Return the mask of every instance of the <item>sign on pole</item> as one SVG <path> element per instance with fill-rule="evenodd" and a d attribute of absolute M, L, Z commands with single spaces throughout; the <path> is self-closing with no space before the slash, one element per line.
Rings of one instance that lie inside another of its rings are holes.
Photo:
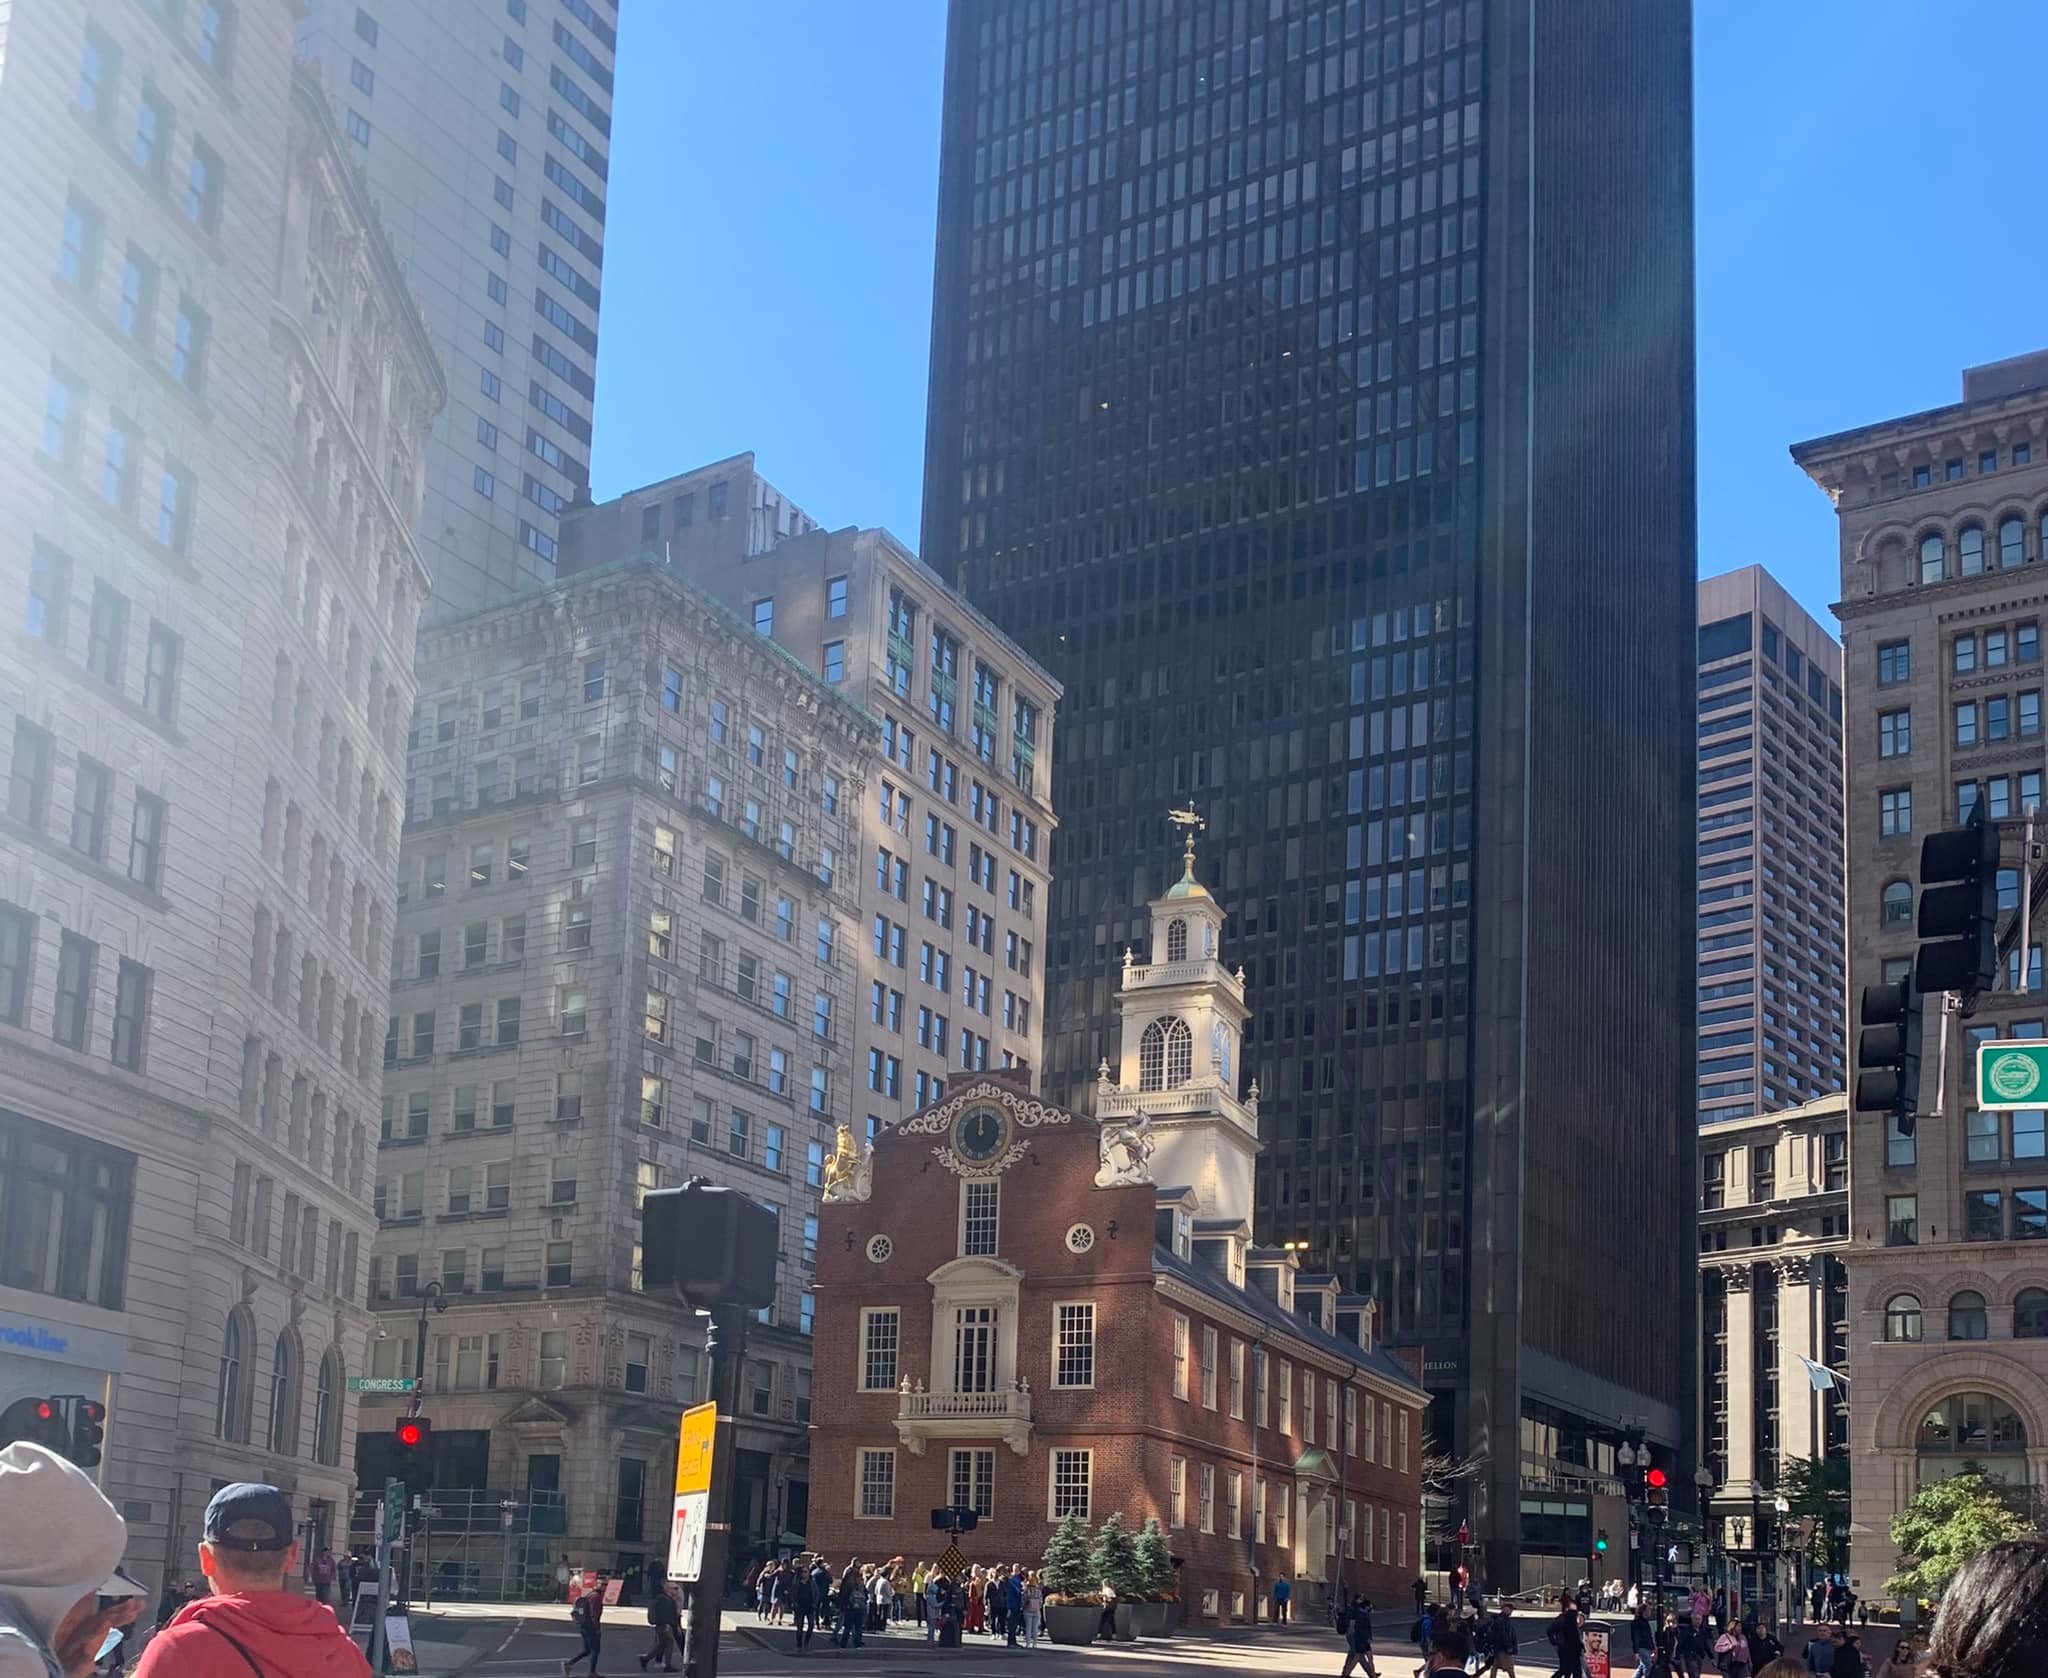
<path fill-rule="evenodd" d="M 1977 1107 L 1987 1110 L 2018 1109 L 2048 1106 L 2048 1041 L 1990 1041 L 1979 1045 L 1977 1065 Z"/>
<path fill-rule="evenodd" d="M 1589 1626 L 1583 1633 L 1584 1661 L 1587 1678 L 1610 1678 L 1610 1670 L 1608 1644 L 1608 1630 L 1599 1626 Z"/>
<path fill-rule="evenodd" d="M 675 1479 L 673 1522 L 669 1546 L 667 1576 L 673 1582 L 696 1583 L 701 1573 L 710 1500 L 717 1405 L 711 1401 L 686 1410 L 681 1417 Z"/>
<path fill-rule="evenodd" d="M 404 1394 L 413 1392 L 417 1384 L 413 1377 L 368 1377 L 358 1376 L 347 1378 L 346 1385 L 348 1391 L 360 1393 Z"/>

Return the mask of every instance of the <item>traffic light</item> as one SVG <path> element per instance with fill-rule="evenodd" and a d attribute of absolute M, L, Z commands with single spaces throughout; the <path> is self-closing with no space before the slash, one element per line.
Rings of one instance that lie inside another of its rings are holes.
<path fill-rule="evenodd" d="M 1955 991 L 1968 998 L 1993 985 L 1996 978 L 1997 875 L 1999 858 L 1998 827 L 1984 820 L 1979 803 L 1966 827 L 1929 834 L 1923 843 L 1919 877 L 1920 890 L 1917 931 L 1921 941 L 1916 960 L 1915 983 L 1921 994 Z"/>
<path fill-rule="evenodd" d="M 677 1188 L 651 1191 L 644 1196 L 641 1211 L 643 1288 L 650 1293 L 674 1290 L 699 1309 L 725 1305 L 756 1309 L 773 1303 L 779 1260 L 779 1229 L 776 1211 L 732 1188 L 694 1179 Z"/>
<path fill-rule="evenodd" d="M 66 1400 L 70 1408 L 70 1458 L 77 1466 L 88 1469 L 98 1466 L 102 1459 L 107 1411 L 105 1404 L 75 1394 Z"/>
<path fill-rule="evenodd" d="M 1663 1510 L 1668 1504 L 1668 1477 L 1664 1469 L 1652 1466 L 1646 1473 L 1646 1503 L 1651 1510 Z"/>
<path fill-rule="evenodd" d="M 1604 1555 L 1607 1551 L 1609 1542 L 1605 1529 L 1600 1529 L 1597 1534 L 1594 1547 L 1596 1554 Z"/>
<path fill-rule="evenodd" d="M 26 1442 L 41 1445 L 61 1455 L 70 1456 L 71 1438 L 61 1401 L 55 1398 L 36 1396 L 17 1400 L 0 1413 L 0 1447 L 17 1442 Z"/>
<path fill-rule="evenodd" d="M 425 1417 L 402 1417 L 394 1424 L 391 1477 L 402 1481 L 410 1490 L 426 1490 L 431 1482 L 431 1422 Z"/>
<path fill-rule="evenodd" d="M 1922 994 L 1910 974 L 1893 983 L 1868 986 L 1862 992 L 1854 1107 L 1859 1112 L 1882 1112 L 1897 1116 L 1903 1133 L 1910 1135 L 1919 1100 L 1920 1050 L 1922 1022 Z"/>

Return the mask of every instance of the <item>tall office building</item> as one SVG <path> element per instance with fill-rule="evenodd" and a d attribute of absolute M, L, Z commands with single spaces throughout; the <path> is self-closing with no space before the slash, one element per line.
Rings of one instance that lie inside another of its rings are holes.
<path fill-rule="evenodd" d="M 1490 1579 L 1512 1580 L 1521 1542 L 1586 1555 L 1592 1509 L 1572 1486 L 1610 1486 L 1620 1418 L 1637 1417 L 1692 1482 L 1694 1021 L 1691 972 L 1670 956 L 1692 940 L 1694 545 L 1690 28 L 1685 8 L 1606 0 L 1552 8 L 1515 0 L 1354 0 L 1323 6 L 959 0 L 947 46 L 923 553 L 1065 684 L 1046 1063 L 1047 1092 L 1070 1100 L 1114 1047 L 1113 968 L 1176 861 L 1163 812 L 1189 800 L 1208 821 L 1231 938 L 1254 981 L 1265 1146 L 1255 1204 L 1261 1240 L 1306 1240 L 1312 1266 L 1383 1302 L 1390 1340 L 1423 1346 L 1437 1441 L 1486 1462 L 1466 1506 Z M 1665 1240 L 1641 1239 L 1642 1205 L 1668 1208 Z"/>
<path fill-rule="evenodd" d="M 190 1571 L 207 1499 L 222 1481 L 259 1478 L 285 1489 L 308 1544 L 338 1540 L 354 1480 L 355 1398 L 369 1328 L 362 1293 L 402 761 L 423 570 L 411 536 L 426 431 L 444 393 L 433 355 L 317 83 L 295 71 L 287 7 L 23 0 L 0 11 L 0 186 L 10 230 L 0 280 L 15 309 L 0 347 L 0 612 L 0 1237 L 0 1411 L 11 1434 L 38 1397 L 94 1399 L 109 1406 L 101 1483 L 127 1519 L 127 1563 L 151 1584 Z"/>
<path fill-rule="evenodd" d="M 2038 886 L 2031 948 L 2022 966 L 2019 944 L 2024 819 L 2043 803 L 2043 508 L 2048 505 L 2048 350 L 1963 371 L 1961 401 L 1798 444 L 1792 454 L 1838 510 L 1847 725 L 1849 993 L 1905 975 L 1916 951 L 1916 888 L 1922 839 L 1979 811 L 2000 827 L 2004 862 L 1997 879 L 2006 970 L 1969 1017 L 1949 1020 L 1946 1086 L 1939 1086 L 1940 998 L 1926 1001 L 1917 1125 L 1869 1113 L 1851 1126 L 1851 1218 L 1852 1568 L 1866 1582 L 1884 1579 L 1895 1561 L 1886 1519 L 1919 1488 L 1977 1460 L 1996 1476 L 2040 1484 L 2048 1412 L 2048 1120 L 2041 1109 L 1981 1112 L 1974 1107 L 1976 1045 L 1988 1039 L 2040 1037 L 2048 1030 Z"/>
<path fill-rule="evenodd" d="M 873 796 L 860 803 L 857 852 L 841 860 L 856 891 L 862 932 L 852 1032 L 858 1084 L 849 1110 L 872 1134 L 940 1101 L 951 1078 L 967 1072 L 1021 1065 L 1037 1079 L 1043 1018 L 1045 918 L 1055 817 L 1051 800 L 1054 714 L 1061 689 L 1029 655 L 883 529 L 821 531 L 754 472 L 752 455 L 741 455 L 570 513 L 563 523 L 564 571 L 642 551 L 659 552 L 682 577 L 716 594 L 764 635 L 878 716 L 881 757 Z"/>
<path fill-rule="evenodd" d="M 1699 583 L 1698 859 L 1699 1121 L 1703 1125 L 1803 1104 L 1846 1087 L 1841 649 L 1762 567 L 1748 566 Z"/>
<path fill-rule="evenodd" d="M 558 1557 L 627 1572 L 665 1552 L 679 1413 L 710 1392 L 700 1328 L 669 1299 L 642 1292 L 637 1210 L 644 1191 L 701 1175 L 739 1187 L 778 1210 L 783 1251 L 774 1304 L 750 1330 L 730 1509 L 737 1552 L 754 1556 L 805 1521 L 811 1310 L 819 1193 L 836 1123 L 857 1110 L 853 1055 L 860 951 L 854 854 L 880 733 L 874 717 L 756 635 L 745 621 L 650 557 L 589 569 L 521 599 L 425 631 L 398 891 L 394 1023 L 387 1039 L 371 1300 L 382 1330 L 368 1372 L 401 1379 L 423 1366 L 433 1398 L 437 1591 L 513 1596 L 548 1585 Z M 382 1484 L 391 1435 L 366 1423 L 363 1483 Z M 387 1425 L 399 1400 L 365 1401 Z"/>
<path fill-rule="evenodd" d="M 587 481 L 603 259 L 617 17 L 616 0 L 436 0 L 432 4 L 309 0 L 299 43 L 341 111 L 353 160 L 363 168 L 386 230 L 418 295 L 448 379 L 450 398 L 432 434 L 418 538 L 434 581 L 427 622 L 473 611 L 553 578 L 560 512 Z"/>

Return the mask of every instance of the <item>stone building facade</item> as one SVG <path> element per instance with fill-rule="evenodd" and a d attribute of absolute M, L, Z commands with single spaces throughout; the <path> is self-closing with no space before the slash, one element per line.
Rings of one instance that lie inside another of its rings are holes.
<path fill-rule="evenodd" d="M 2042 1111 L 1978 1113 L 1970 1101 L 1978 1041 L 2041 1035 L 2048 1026 L 2038 899 L 2032 950 L 2018 951 L 2025 817 L 2041 807 L 2043 769 L 2041 628 L 2048 611 L 2043 529 L 2048 517 L 2048 351 L 1964 371 L 1961 401 L 1796 445 L 1792 455 L 1833 501 L 1839 516 L 1847 732 L 1850 994 L 1908 972 L 1915 948 L 1919 849 L 1926 834 L 1959 825 L 1976 807 L 1999 826 L 2004 862 L 1998 878 L 2006 970 L 1970 1019 L 1949 1018 L 1946 1083 L 1938 1077 L 1943 1016 L 1939 997 L 1926 1000 L 1918 1123 L 1911 1132 L 1877 1114 L 1851 1126 L 1850 1365 L 1854 1382 L 1852 1580 L 1874 1595 L 1894 1564 L 1886 1521 L 1919 1485 L 1971 1459 L 2038 1486 L 2048 1475 L 2048 1147 Z"/>
<path fill-rule="evenodd" d="M 0 1405 L 33 1393 L 101 1397 L 111 1406 L 102 1483 L 130 1521 L 129 1564 L 147 1581 L 190 1570 L 206 1499 L 222 1480 L 267 1478 L 292 1495 L 305 1537 L 334 1537 L 354 1481 L 355 1401 L 369 1319 L 361 1308 L 389 928 L 416 616 L 428 582 L 413 543 L 424 436 L 446 392 L 413 304 L 318 88 L 293 70 L 293 8 L 275 3 L 145 8 L 103 0 L 26 0 L 0 12 L 0 184 L 12 238 L 1 261 L 14 314 L 0 347 L 0 586 L 10 627 L 0 659 L 0 1177 Z"/>
<path fill-rule="evenodd" d="M 783 1261 L 776 1304 L 751 1334 L 743 1387 L 734 1517 L 739 1551 L 804 1522 L 804 1442 L 810 1415 L 810 1266 L 816 1254 L 818 1192 L 835 1125 L 854 1111 L 857 837 L 879 731 L 875 719 L 657 560 L 598 565 L 501 607 L 429 627 L 421 637 L 421 697 L 413 719 L 376 1196 L 382 1219 L 370 1281 L 380 1329 L 372 1373 L 426 1378 L 445 1589 L 495 1589 L 501 1569 L 548 1573 L 564 1548 L 578 1565 L 625 1568 L 663 1555 L 679 1411 L 709 1393 L 701 1330 L 671 1302 L 641 1293 L 637 1210 L 644 1191 L 699 1174 L 740 1187 L 780 1213 Z M 381 1484 L 397 1400 L 382 1399 L 361 1459 L 365 1485 Z M 516 1559 L 499 1539 L 500 1501 L 540 1512 Z M 461 1531 L 464 1507 L 478 1514 L 480 1542 Z"/>
<path fill-rule="evenodd" d="M 1844 1253 L 1849 1241 L 1849 1127 L 1846 1095 L 1837 1094 L 1788 1110 L 1716 1123 L 1702 1131 L 1699 1225 L 1702 1352 L 1702 1463 L 1715 1479 L 1707 1507 L 1710 1541 L 1745 1602 L 1774 1602 L 1785 1617 L 1798 1599 L 1797 1538 L 1775 1508 L 1790 1464 L 1812 1458 L 1847 1457 L 1850 1434 L 1849 1400 L 1844 1388 L 1816 1389 L 1800 1359 L 1845 1372 L 1849 1361 L 1850 1299 Z"/>
<path fill-rule="evenodd" d="M 1045 969 L 1043 939 L 1056 820 L 1050 797 L 1054 715 L 1062 689 L 1035 661 L 884 529 L 823 531 L 754 473 L 748 454 L 572 512 L 564 521 L 564 569 L 632 551 L 654 551 L 882 719 L 876 797 L 862 804 L 858 864 L 862 941 L 854 1041 L 858 1112 L 870 1135 L 941 1099 L 949 1080 L 968 1071 L 1022 1066 L 1035 1084 L 1040 1061 Z"/>
<path fill-rule="evenodd" d="M 1035 1564 L 1061 1517 L 1159 1519 L 1179 1557 L 1183 1622 L 1212 1625 L 1265 1617 L 1274 1580 L 1288 1578 L 1304 1618 L 1346 1585 L 1382 1603 L 1400 1601 L 1421 1565 L 1422 1388 L 1415 1372 L 1374 1346 L 1375 1307 L 1326 1276 L 1301 1274 L 1294 1253 L 1250 1244 L 1252 1163 L 1257 1150 L 1257 1084 L 1240 1100 L 1243 982 L 1218 959 L 1224 911 L 1192 877 L 1152 904 L 1148 961 L 1126 960 L 1120 994 L 1126 1047 L 1121 1076 L 1099 1069 L 1093 1118 L 1034 1099 L 1014 1070 L 955 1079 L 944 1101 L 884 1130 L 847 1185 L 828 1188 L 820 1261 L 812 1543 L 830 1558 L 933 1555 L 932 1508 L 965 1504 L 982 1518 L 959 1543 L 970 1562 Z"/>

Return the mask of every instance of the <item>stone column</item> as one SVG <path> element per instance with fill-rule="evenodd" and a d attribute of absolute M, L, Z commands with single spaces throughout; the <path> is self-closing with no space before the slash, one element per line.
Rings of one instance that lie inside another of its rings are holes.
<path fill-rule="evenodd" d="M 1778 1373 L 1781 1460 L 1784 1464 L 1821 1454 L 1824 1437 L 1815 1390 L 1798 1360 L 1801 1355 L 1822 1363 L 1826 1361 L 1820 1338 L 1824 1307 L 1819 1293 L 1824 1283 L 1824 1265 L 1804 1257 L 1786 1259 L 1778 1263 L 1780 1367 Z"/>
<path fill-rule="evenodd" d="M 1729 1407 L 1727 1492 L 1748 1496 L 1755 1482 L 1755 1459 L 1753 1337 L 1752 1271 L 1748 1264 L 1729 1266 L 1724 1272 Z"/>

